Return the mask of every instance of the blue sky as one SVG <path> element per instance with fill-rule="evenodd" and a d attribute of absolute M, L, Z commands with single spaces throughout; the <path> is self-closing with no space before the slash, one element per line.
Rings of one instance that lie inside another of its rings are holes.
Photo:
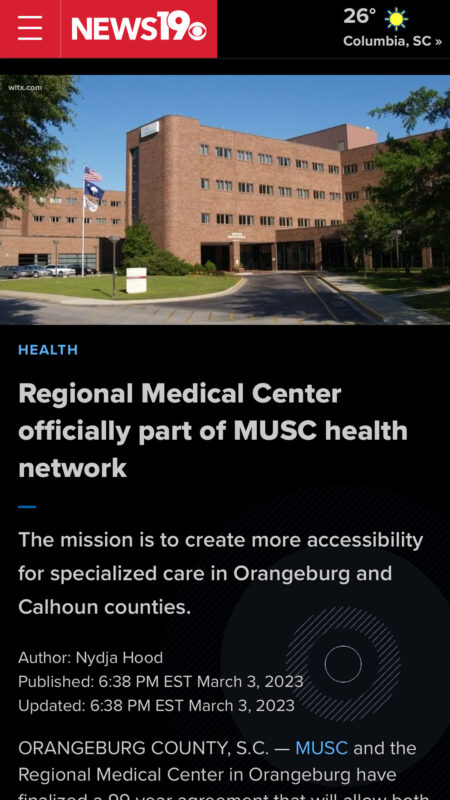
<path fill-rule="evenodd" d="M 81 94 L 76 101 L 75 127 L 67 126 L 62 137 L 74 166 L 61 178 L 70 185 L 81 186 L 82 161 L 103 175 L 102 189 L 125 189 L 125 132 L 166 114 L 177 114 L 196 117 L 204 124 L 283 139 L 345 122 L 375 128 L 380 142 L 390 133 L 394 136 L 405 135 L 399 120 L 389 117 L 379 119 L 368 116 L 369 109 L 404 99 L 414 89 L 424 86 L 442 92 L 450 86 L 450 76 L 301 76 L 291 75 L 259 76 L 251 75 L 229 76 L 80 76 L 79 83 Z M 430 126 L 420 120 L 416 133 L 429 130 Z"/>

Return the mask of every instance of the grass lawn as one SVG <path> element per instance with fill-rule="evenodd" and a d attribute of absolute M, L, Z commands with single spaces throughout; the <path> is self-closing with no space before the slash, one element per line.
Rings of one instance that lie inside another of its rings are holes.
<path fill-rule="evenodd" d="M 436 293 L 408 298 L 403 301 L 413 307 L 440 317 L 450 323 L 450 291 Z"/>
<path fill-rule="evenodd" d="M 422 271 L 412 271 L 408 276 L 403 270 L 400 274 L 400 281 L 399 281 L 395 270 L 389 272 L 381 270 L 377 272 L 369 272 L 366 279 L 360 274 L 354 277 L 354 280 L 376 290 L 381 293 L 398 293 L 432 288 L 439 285 L 427 283 L 423 280 Z"/>
<path fill-rule="evenodd" d="M 125 290 L 126 277 L 117 275 L 116 282 L 116 297 L 112 298 L 112 275 L 67 278 L 42 278 L 36 279 L 30 278 L 0 281 L 0 290 L 12 290 L 97 299 L 134 300 L 179 297 L 217 292 L 228 289 L 237 283 L 239 278 L 230 275 L 206 276 L 149 276 L 147 280 L 147 292 L 138 294 L 127 294 Z"/>

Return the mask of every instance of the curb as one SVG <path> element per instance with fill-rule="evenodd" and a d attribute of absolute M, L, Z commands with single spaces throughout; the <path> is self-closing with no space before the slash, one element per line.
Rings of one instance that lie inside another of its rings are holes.
<path fill-rule="evenodd" d="M 359 305 L 368 313 L 375 317 L 379 321 L 384 322 L 385 320 L 383 315 L 375 310 L 364 302 L 349 292 L 343 289 L 331 282 L 331 281 L 320 275 L 316 276 L 329 286 L 345 296 L 349 300 Z"/>
<path fill-rule="evenodd" d="M 113 300 L 99 300 L 92 298 L 71 297 L 63 295 L 50 295 L 43 293 L 4 290 L 0 290 L 0 300 L 2 296 L 17 299 L 33 300 L 56 304 L 72 306 L 127 306 L 132 305 L 177 303 L 194 300 L 202 300 L 211 297 L 218 297 L 234 293 L 239 290 L 246 281 L 246 278 L 240 278 L 236 284 L 228 289 L 218 292 L 214 292 L 197 295 L 188 295 L 181 297 L 134 300 L 125 300 L 121 301 Z"/>

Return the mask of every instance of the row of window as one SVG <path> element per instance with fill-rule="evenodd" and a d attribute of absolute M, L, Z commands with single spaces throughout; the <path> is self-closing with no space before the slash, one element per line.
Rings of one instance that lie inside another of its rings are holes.
<path fill-rule="evenodd" d="M 228 180 L 216 180 L 216 189 L 220 191 L 233 191 L 233 182 Z M 254 184 L 246 182 L 238 182 L 238 191 L 241 193 L 254 193 Z M 259 184 L 259 194 L 274 195 L 274 185 Z M 297 188 L 296 193 L 298 198 L 307 199 L 310 197 L 310 190 L 305 188 Z M 292 188 L 279 186 L 278 191 L 279 196 L 288 197 L 292 197 Z M 313 199 L 326 200 L 326 192 L 321 190 L 313 190 Z M 200 178 L 200 184 L 201 188 L 206 190 L 210 189 L 210 178 Z M 337 192 L 329 192 L 329 199 L 333 201 L 341 201 L 341 193 Z"/>
<path fill-rule="evenodd" d="M 343 175 L 353 174 L 358 172 L 358 164 L 351 164 L 343 166 Z M 372 171 L 376 168 L 374 161 L 366 161 L 368 162 L 363 162 L 362 167 L 362 171 Z"/>
<path fill-rule="evenodd" d="M 89 224 L 93 222 L 100 224 L 106 224 L 108 220 L 105 218 L 98 217 L 96 218 L 86 217 L 84 220 L 85 224 Z M 33 222 L 41 223 L 45 221 L 45 216 L 39 215 L 33 215 Z M 50 216 L 50 223 L 59 223 L 63 221 L 62 217 L 58 216 Z M 76 217 L 65 217 L 65 223 L 76 223 L 78 218 Z M 117 218 L 111 220 L 112 224 L 118 225 L 123 221 Z"/>
<path fill-rule="evenodd" d="M 293 159 L 283 156 L 277 156 L 276 159 L 277 166 L 288 167 L 295 162 L 296 168 L 307 170 L 309 167 L 308 161 L 301 159 Z M 233 157 L 233 153 L 232 148 L 219 146 L 215 146 L 215 153 L 216 157 L 230 159 Z M 253 162 L 253 152 L 244 150 L 236 150 L 236 156 L 237 160 L 251 162 Z M 274 160 L 272 154 L 262 153 L 257 153 L 257 163 L 269 165 L 273 164 Z M 313 171 L 320 172 L 325 172 L 325 165 L 321 162 L 311 162 L 311 167 Z M 200 144 L 200 154 L 206 156 L 210 154 L 210 146 L 207 144 Z M 339 165 L 328 165 L 328 172 L 331 174 L 339 174 L 340 170 Z"/>
<path fill-rule="evenodd" d="M 50 197 L 47 201 L 51 204 L 63 204 L 63 198 L 57 197 Z M 72 197 L 66 197 L 66 204 L 74 205 L 78 203 L 78 198 Z M 112 207 L 122 207 L 122 201 L 118 200 L 110 200 L 109 205 Z M 109 202 L 106 200 L 99 201 L 99 205 L 103 206 L 107 206 Z M 46 203 L 48 198 L 44 197 L 40 197 L 39 200 L 40 203 Z"/>
<path fill-rule="evenodd" d="M 234 221 L 234 214 L 225 214 L 221 213 L 216 215 L 216 224 L 221 225 L 233 225 Z M 238 215 L 238 222 L 240 226 L 251 226 L 255 224 L 255 217 L 252 215 Z M 275 226 L 275 217 L 271 216 L 259 216 L 259 224 L 262 226 Z M 293 217 L 278 217 L 278 223 L 279 227 L 293 227 Z M 311 227 L 311 220 L 308 218 L 297 218 L 297 227 Z M 202 224 L 210 224 L 211 220 L 211 216 L 209 212 L 201 212 L 201 220 Z M 324 227 L 328 224 L 326 219 L 320 219 L 316 218 L 314 221 L 314 227 Z M 342 224 L 342 220 L 336 219 L 332 219 L 329 224 L 332 226 L 338 226 Z"/>
<path fill-rule="evenodd" d="M 353 191 L 344 193 L 344 198 L 346 202 L 359 200 L 360 195 L 359 191 Z M 368 187 L 363 190 L 364 199 L 370 199 L 372 195 L 372 187 Z"/>

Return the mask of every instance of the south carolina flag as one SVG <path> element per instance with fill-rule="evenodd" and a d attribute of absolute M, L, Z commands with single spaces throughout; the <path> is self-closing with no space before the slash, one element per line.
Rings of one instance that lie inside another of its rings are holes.
<path fill-rule="evenodd" d="M 97 198 L 97 199 L 101 200 L 104 194 L 104 190 L 89 181 L 85 181 L 85 193 Z"/>

